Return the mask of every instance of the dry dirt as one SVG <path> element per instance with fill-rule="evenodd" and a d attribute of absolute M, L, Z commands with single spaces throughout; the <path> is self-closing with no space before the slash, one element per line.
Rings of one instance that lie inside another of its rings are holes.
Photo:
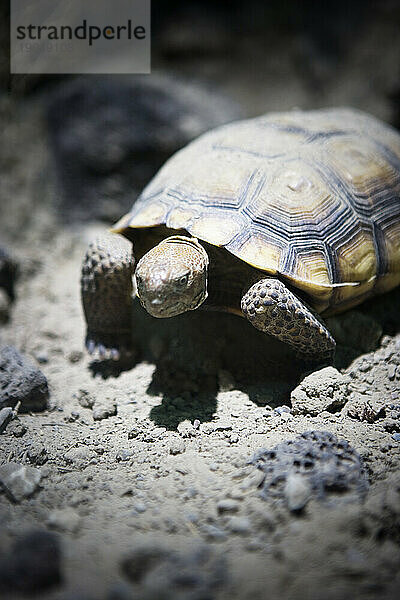
<path fill-rule="evenodd" d="M 0 551 L 9 557 L 13 544 L 30 530 L 47 529 L 59 531 L 62 583 L 40 593 L 41 600 L 72 599 L 186 598 L 294 599 L 397 598 L 400 592 L 400 444 L 395 435 L 399 430 L 400 375 L 399 292 L 394 292 L 357 310 L 350 321 L 335 323 L 344 330 L 336 364 L 349 384 L 335 408 L 295 414 L 279 407 L 291 405 L 290 395 L 305 375 L 305 368 L 287 349 L 251 329 L 248 324 L 233 316 L 200 312 L 164 322 L 148 318 L 138 306 L 134 308 L 136 351 L 131 364 L 120 367 L 91 360 L 83 351 L 84 324 L 79 295 L 79 270 L 86 243 L 104 228 L 97 222 L 65 226 L 54 208 L 54 196 L 58 193 L 44 127 L 41 101 L 3 101 L 1 108 L 3 157 L 1 164 L 1 240 L 20 261 L 21 271 L 10 321 L 1 331 L 1 344 L 11 344 L 35 361 L 49 380 L 49 406 L 45 412 L 18 415 L 1 436 L 0 459 L 34 466 L 41 470 L 41 483 L 33 496 L 15 504 L 4 494 L 0 495 Z M 335 491 L 322 500 L 313 492 L 301 511 L 289 511 L 285 494 L 263 499 L 261 472 L 247 462 L 260 448 L 269 448 L 309 430 L 328 431 L 347 441 L 363 460 L 369 485 L 366 495 L 356 497 Z M 320 394 L 327 386 L 324 372 L 320 376 Z M 18 592 L 8 591 L 6 598 L 20 598 Z M 378 338 L 375 349 L 365 351 Z M 21 423 L 27 430 L 21 437 Z"/>

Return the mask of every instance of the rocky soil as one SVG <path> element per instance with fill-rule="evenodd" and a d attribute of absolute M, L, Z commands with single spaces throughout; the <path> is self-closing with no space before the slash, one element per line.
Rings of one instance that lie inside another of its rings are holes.
<path fill-rule="evenodd" d="M 395 599 L 400 594 L 400 323 L 398 290 L 328 322 L 339 342 L 334 365 L 309 368 L 281 344 L 263 335 L 235 316 L 199 312 L 163 322 L 149 318 L 138 305 L 133 308 L 135 352 L 128 364 L 91 360 L 83 351 L 84 325 L 79 294 L 80 263 L 87 243 L 102 231 L 121 200 L 112 182 L 119 181 L 122 201 L 126 202 L 126 166 L 131 140 L 115 141 L 113 165 L 96 171 L 96 186 L 118 199 L 110 211 L 96 210 L 96 198 L 87 196 L 87 219 L 67 207 L 75 179 L 65 191 L 54 144 L 66 142 L 55 136 L 53 95 L 43 90 L 31 96 L 1 98 L 0 114 L 2 135 L 0 244 L 9 254 L 0 253 L 0 485 L 0 594 L 15 600 L 34 594 L 44 600 L 140 600 L 283 599 Z M 224 119 L 223 101 L 234 115 L 240 102 L 246 115 L 259 111 L 258 81 L 249 89 L 249 82 L 227 76 L 224 87 L 236 100 L 218 98 L 218 111 L 203 110 L 200 124 L 190 119 L 190 101 L 183 126 L 171 143 L 180 145 L 197 131 Z M 307 86 L 296 87 L 302 76 L 293 68 L 292 87 L 287 90 L 287 103 L 308 107 L 318 103 Z M 78 136 L 77 148 L 84 158 L 76 171 L 86 187 L 99 158 L 98 147 L 86 165 L 87 138 Z M 375 90 L 369 97 L 369 109 L 379 116 L 391 116 L 389 102 Z M 352 65 L 343 66 L 344 101 L 359 107 L 352 85 L 344 93 Z M 281 83 L 266 103 L 265 109 L 274 108 Z"/>

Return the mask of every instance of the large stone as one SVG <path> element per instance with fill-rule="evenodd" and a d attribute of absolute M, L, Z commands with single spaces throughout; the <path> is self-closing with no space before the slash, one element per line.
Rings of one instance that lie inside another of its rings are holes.
<path fill-rule="evenodd" d="M 368 489 L 368 482 L 365 470 L 360 456 L 349 444 L 346 440 L 341 440 L 331 433 L 324 431 L 310 431 L 302 434 L 293 440 L 282 442 L 270 450 L 263 449 L 257 452 L 249 462 L 254 465 L 265 474 L 261 494 L 264 499 L 283 502 L 288 505 L 291 510 L 298 510 L 312 497 L 321 500 L 328 500 L 330 495 L 334 495 L 336 503 L 342 498 L 358 500 L 364 497 Z"/>
<path fill-rule="evenodd" d="M 27 358 L 19 353 L 13 346 L 3 346 L 0 350 L 0 408 L 7 406 L 13 407 L 19 402 L 21 402 L 19 412 L 38 411 L 44 410 L 47 406 L 47 401 L 49 393 L 47 380 L 43 373 Z"/>
<path fill-rule="evenodd" d="M 317 415 L 324 411 L 330 411 L 332 412 L 340 410 L 347 400 L 348 388 L 350 380 L 347 375 L 342 375 L 338 370 L 330 366 L 314 372 L 309 375 L 292 391 L 291 396 L 292 410 L 294 414 L 304 414 Z"/>
<path fill-rule="evenodd" d="M 37 593 L 48 589 L 61 582 L 61 553 L 58 536 L 52 532 L 38 530 L 26 534 L 16 541 L 10 552 L 0 561 L 0 591 L 29 593 Z"/>

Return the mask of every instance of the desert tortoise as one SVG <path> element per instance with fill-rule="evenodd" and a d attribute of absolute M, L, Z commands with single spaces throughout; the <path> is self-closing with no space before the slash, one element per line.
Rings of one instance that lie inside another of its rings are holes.
<path fill-rule="evenodd" d="M 123 234 L 134 246 L 117 236 L 91 243 L 85 258 L 82 273 L 82 298 L 88 327 L 86 343 L 89 352 L 118 357 L 120 348 L 129 345 L 133 275 L 140 303 L 154 317 L 171 317 L 200 306 L 229 311 L 246 317 L 254 327 L 289 344 L 306 358 L 319 360 L 333 354 L 335 342 L 319 315 L 329 315 L 353 307 L 371 296 L 393 289 L 400 281 L 400 136 L 394 129 L 359 111 L 344 108 L 271 114 L 222 126 L 203 135 L 170 158 L 144 190 L 128 213 L 111 230 Z"/>

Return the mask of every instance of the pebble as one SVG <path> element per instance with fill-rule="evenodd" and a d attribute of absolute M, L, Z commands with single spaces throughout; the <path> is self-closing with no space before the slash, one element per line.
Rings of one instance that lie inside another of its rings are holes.
<path fill-rule="evenodd" d="M 21 401 L 20 412 L 39 411 L 44 410 L 47 406 L 47 401 L 49 394 L 47 379 L 39 369 L 27 358 L 21 354 L 13 346 L 3 346 L 0 350 L 0 385 L 1 393 L 0 408 L 8 406 L 13 407 Z"/>
<path fill-rule="evenodd" d="M 38 443 L 34 443 L 28 450 L 27 455 L 31 463 L 37 466 L 41 466 L 45 464 L 48 460 L 48 453 L 45 447 Z"/>
<path fill-rule="evenodd" d="M 366 421 L 369 423 L 374 423 L 377 419 L 385 417 L 386 412 L 385 400 L 381 399 L 380 394 L 374 394 L 370 396 L 353 393 L 352 398 L 344 405 L 343 413 L 352 418 L 362 421 Z"/>
<path fill-rule="evenodd" d="M 25 498 L 32 496 L 37 489 L 41 479 L 41 474 L 39 469 L 14 462 L 10 462 L 0 466 L 0 482 L 7 494 L 14 502 L 19 503 Z"/>
<path fill-rule="evenodd" d="M 60 583 L 62 578 L 61 569 L 61 551 L 59 538 L 57 534 L 42 530 L 36 530 L 25 534 L 16 541 L 13 546 L 0 562 L 0 591 L 5 590 L 9 592 L 36 593 L 46 590 Z"/>
<path fill-rule="evenodd" d="M 37 352 L 34 354 L 36 361 L 40 364 L 47 364 L 49 361 L 49 357 L 47 352 L 45 351 L 39 351 L 41 352 Z"/>
<path fill-rule="evenodd" d="M 96 401 L 93 406 L 93 420 L 101 420 L 106 419 L 117 414 L 117 403 L 113 402 L 106 398 L 105 401 L 99 402 Z"/>
<path fill-rule="evenodd" d="M 47 521 L 47 525 L 51 528 L 53 528 L 61 532 L 71 533 L 71 534 L 75 533 L 79 530 L 80 522 L 80 518 L 78 513 L 71 507 L 66 508 L 53 510 L 49 515 Z"/>
<path fill-rule="evenodd" d="M 122 449 L 117 452 L 116 457 L 117 462 L 124 462 L 129 460 L 133 456 L 133 452 L 129 449 Z"/>
<path fill-rule="evenodd" d="M 237 512 L 239 509 L 239 504 L 240 503 L 235 500 L 229 498 L 225 498 L 217 502 L 217 509 L 219 513 L 232 512 Z"/>
<path fill-rule="evenodd" d="M 139 513 L 144 513 L 147 509 L 146 505 L 142 502 L 136 502 L 133 507 L 136 512 Z"/>
<path fill-rule="evenodd" d="M 233 533 L 244 534 L 248 533 L 251 529 L 251 523 L 249 519 L 245 517 L 232 516 L 229 521 L 228 526 Z"/>
<path fill-rule="evenodd" d="M 285 413 L 290 413 L 291 411 L 290 407 L 286 406 L 287 405 L 283 405 L 275 408 L 273 412 L 278 415 L 281 416 Z"/>
<path fill-rule="evenodd" d="M 80 362 L 83 358 L 83 352 L 79 350 L 74 350 L 69 353 L 68 358 L 69 362 L 72 364 Z"/>
<path fill-rule="evenodd" d="M 400 442 L 400 433 L 397 432 L 392 434 L 392 438 L 397 442 Z"/>
<path fill-rule="evenodd" d="M 176 455 L 184 453 L 186 448 L 184 441 L 180 438 L 176 438 L 171 441 L 171 442 L 169 446 L 169 453 L 172 455 Z"/>
<path fill-rule="evenodd" d="M 95 452 L 86 446 L 82 445 L 71 449 L 64 454 L 64 459 L 68 464 L 72 464 L 77 467 L 84 467 L 96 456 L 96 452 Z"/>
<path fill-rule="evenodd" d="M 196 430 L 193 426 L 191 422 L 189 420 L 185 420 L 178 424 L 177 430 L 180 435 L 185 438 L 187 438 L 192 437 L 196 435 Z"/>
<path fill-rule="evenodd" d="M 14 419 L 9 427 L 10 430 L 11 428 L 11 432 L 14 437 L 19 438 L 23 437 L 27 431 L 27 427 L 23 424 L 21 422 L 19 419 Z"/>
<path fill-rule="evenodd" d="M 307 503 L 311 496 L 311 489 L 309 483 L 301 474 L 291 473 L 287 476 L 284 492 L 288 506 L 290 511 L 300 511 Z"/>
<path fill-rule="evenodd" d="M 95 402 L 95 397 L 86 390 L 84 389 L 80 389 L 76 395 L 75 395 L 78 399 L 79 404 L 84 408 L 92 408 Z"/>

